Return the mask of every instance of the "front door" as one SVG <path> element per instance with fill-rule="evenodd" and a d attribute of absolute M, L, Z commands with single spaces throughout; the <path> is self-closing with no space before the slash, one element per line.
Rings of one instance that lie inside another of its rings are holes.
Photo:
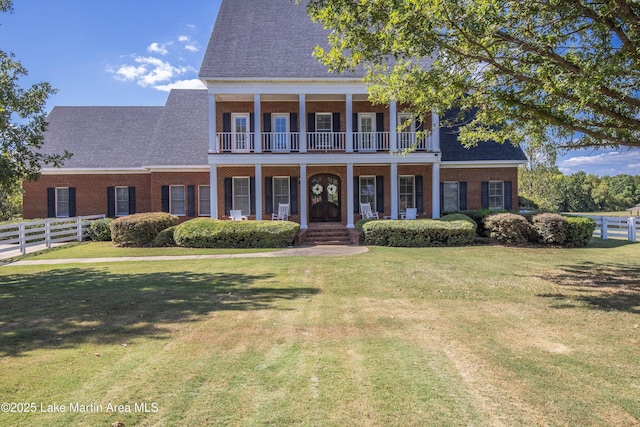
<path fill-rule="evenodd" d="M 309 183 L 310 209 L 310 213 L 309 217 L 311 222 L 341 222 L 340 191 L 340 179 L 334 175 L 317 175 L 310 178 Z"/>
<path fill-rule="evenodd" d="M 250 152 L 250 139 L 249 126 L 250 114 L 232 114 L 232 121 L 233 125 L 232 130 L 232 152 Z"/>

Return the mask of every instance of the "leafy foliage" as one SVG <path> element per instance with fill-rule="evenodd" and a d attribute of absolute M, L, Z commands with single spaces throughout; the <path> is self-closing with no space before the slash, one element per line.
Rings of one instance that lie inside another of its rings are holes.
<path fill-rule="evenodd" d="M 382 220 L 369 222 L 363 225 L 364 240 L 365 244 L 372 245 L 402 247 L 422 247 L 468 245 L 474 242 L 475 234 L 475 226 L 468 221 L 463 220 L 455 221 L 444 221 L 421 219 L 419 220 Z"/>
<path fill-rule="evenodd" d="M 640 146 L 640 97 L 638 75 L 640 62 L 640 2 L 627 0 L 580 1 L 575 0 L 535 2 L 514 0 L 378 0 L 354 2 L 349 0 L 311 0 L 308 5 L 308 15 L 332 30 L 329 36 L 330 50 L 316 49 L 316 56 L 333 71 L 343 72 L 363 65 L 367 69 L 371 95 L 375 101 L 387 103 L 392 100 L 408 104 L 418 113 L 426 113 L 433 108 L 440 113 L 459 106 L 462 113 L 478 108 L 475 118 L 465 122 L 460 134 L 461 141 L 470 146 L 486 140 L 522 142 L 529 138 L 556 141 L 563 139 L 570 145 L 617 145 Z"/>
<path fill-rule="evenodd" d="M 534 234 L 538 241 L 542 243 L 553 244 L 563 244 L 566 240 L 566 221 L 564 217 L 558 214 L 550 213 L 544 213 L 536 215 L 531 218 L 531 222 Z"/>
<path fill-rule="evenodd" d="M 88 228 L 87 233 L 90 239 L 94 241 L 111 241 L 111 224 L 113 220 L 112 218 L 104 218 L 91 222 Z"/>
<path fill-rule="evenodd" d="M 144 213 L 129 215 L 115 219 L 111 224 L 111 235 L 114 243 L 120 246 L 146 246 L 151 244 L 161 231 L 177 224 L 179 218 L 168 213 L 160 212 L 153 212 L 151 213 Z"/>
<path fill-rule="evenodd" d="M 295 238 L 300 228 L 299 224 L 289 221 L 224 221 L 207 218 L 197 218 L 179 225 L 174 231 L 174 240 L 178 246 L 198 248 L 268 248 L 285 247 L 293 244 Z"/>
<path fill-rule="evenodd" d="M 153 247 L 171 247 L 176 246 L 174 238 L 174 233 L 177 226 L 172 226 L 161 231 L 153 241 L 152 244 Z"/>
<path fill-rule="evenodd" d="M 471 222 L 469 223 L 473 224 L 477 229 L 477 223 L 470 217 L 464 214 L 460 213 L 451 213 L 453 214 L 448 214 L 441 217 L 440 220 L 443 221 L 459 221 L 459 220 Z"/>
<path fill-rule="evenodd" d="M 596 226 L 595 220 L 588 218 L 566 216 L 566 235 L 565 246 L 572 247 L 583 247 L 587 245 L 591 239 Z"/>
<path fill-rule="evenodd" d="M 484 224 L 491 238 L 503 242 L 511 244 L 523 244 L 528 243 L 532 234 L 532 229 L 530 224 L 523 216 L 509 213 L 501 213 L 488 216 L 484 219 Z"/>

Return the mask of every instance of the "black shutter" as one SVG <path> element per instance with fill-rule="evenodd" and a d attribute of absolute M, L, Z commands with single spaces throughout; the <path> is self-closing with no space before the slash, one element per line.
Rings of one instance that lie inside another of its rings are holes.
<path fill-rule="evenodd" d="M 444 212 L 444 189 L 445 187 L 444 182 L 440 182 L 440 198 L 439 196 L 440 204 L 440 211 L 441 213 Z"/>
<path fill-rule="evenodd" d="M 223 125 L 223 132 L 228 133 L 232 132 L 231 131 L 231 113 L 223 113 L 222 115 L 223 121 L 222 119 Z"/>
<path fill-rule="evenodd" d="M 267 152 L 273 149 L 272 144 L 272 139 L 270 133 L 272 132 L 271 123 L 271 113 L 263 113 L 263 125 L 262 123 L 264 134 L 265 132 L 264 139 L 264 147 Z"/>
<path fill-rule="evenodd" d="M 504 208 L 505 210 L 509 210 L 513 209 L 512 196 L 512 182 L 510 181 L 505 181 L 504 184 L 503 188 L 504 192 Z"/>
<path fill-rule="evenodd" d="M 250 177 L 250 214 L 256 214 L 256 199 L 257 195 L 255 193 L 255 177 Z"/>
<path fill-rule="evenodd" d="M 360 189 L 359 184 L 359 176 L 354 176 L 353 192 L 354 204 L 354 213 L 359 214 L 360 212 L 360 202 L 359 193 Z"/>
<path fill-rule="evenodd" d="M 378 132 L 377 137 L 377 145 L 378 145 L 377 149 L 383 149 L 384 147 L 384 137 L 382 133 L 383 131 L 384 133 L 384 113 L 380 112 L 376 114 L 376 132 Z"/>
<path fill-rule="evenodd" d="M 190 218 L 195 216 L 195 187 L 194 185 L 191 185 L 187 186 L 187 201 L 188 209 L 187 214 Z"/>
<path fill-rule="evenodd" d="M 466 210 L 467 208 L 467 182 L 459 182 L 459 210 Z"/>
<path fill-rule="evenodd" d="M 340 119 L 340 114 L 339 112 L 336 112 L 332 113 L 332 129 L 333 133 L 340 132 L 341 128 Z M 336 148 L 340 146 L 340 135 L 335 134 L 337 135 L 334 135 L 334 147 Z"/>
<path fill-rule="evenodd" d="M 383 213 L 385 209 L 384 208 L 384 177 L 382 176 L 376 176 L 376 209 L 379 213 Z"/>
<path fill-rule="evenodd" d="M 136 212 L 136 187 L 128 187 L 129 205 L 129 214 L 135 214 Z"/>
<path fill-rule="evenodd" d="M 265 177 L 264 182 L 265 200 L 266 214 L 271 214 L 274 212 L 273 207 L 273 181 L 272 177 Z"/>
<path fill-rule="evenodd" d="M 482 209 L 488 209 L 489 207 L 489 184 L 486 180 L 481 183 L 481 205 Z"/>
<path fill-rule="evenodd" d="M 169 191 L 169 186 L 165 186 L 167 185 L 161 187 L 161 191 L 162 195 L 161 199 L 162 201 L 162 211 L 164 212 L 168 212 L 170 211 L 170 207 L 169 196 L 170 196 Z"/>
<path fill-rule="evenodd" d="M 111 218 L 115 217 L 116 213 L 115 204 L 115 187 L 111 186 L 107 188 L 107 216 Z"/>
<path fill-rule="evenodd" d="M 251 150 L 254 151 L 256 142 L 258 142 L 259 144 L 259 140 L 260 139 L 256 140 L 255 135 L 255 122 L 254 117 L 255 117 L 254 113 L 250 113 L 249 116 L 250 116 L 249 121 L 250 119 L 249 128 L 250 133 L 249 137 L 250 139 L 250 143 L 249 145 Z"/>
<path fill-rule="evenodd" d="M 307 118 L 307 131 L 310 132 L 315 132 L 315 113 L 308 113 Z"/>
<path fill-rule="evenodd" d="M 298 121 L 298 113 L 293 112 L 291 113 L 290 114 L 290 132 L 299 132 Z"/>
<path fill-rule="evenodd" d="M 359 133 L 358 113 L 353 113 L 352 116 L 352 130 L 353 148 L 357 151 L 361 149 L 363 148 L 359 142 L 359 138 L 358 131 Z"/>
<path fill-rule="evenodd" d="M 225 215 L 228 216 L 230 215 L 230 210 L 232 209 L 233 205 L 232 182 L 232 178 L 224 178 L 224 203 Z"/>
<path fill-rule="evenodd" d="M 249 131 L 253 133 L 254 131 L 255 133 L 255 117 L 254 113 L 250 113 L 249 116 L 250 116 L 249 121 L 250 121 L 249 126 Z"/>
<path fill-rule="evenodd" d="M 298 185 L 299 177 L 290 177 L 290 214 L 298 214 Z"/>
<path fill-rule="evenodd" d="M 419 214 L 424 211 L 423 188 L 423 177 L 420 175 L 416 175 L 415 178 L 415 186 L 416 206 L 417 210 L 418 214 Z"/>
<path fill-rule="evenodd" d="M 75 217 L 76 215 L 76 188 L 74 187 L 69 187 L 68 192 L 69 190 L 69 216 L 71 217 Z"/>
<path fill-rule="evenodd" d="M 424 130 L 424 122 L 420 117 L 416 117 L 415 122 L 415 126 L 416 132 L 420 132 Z"/>
<path fill-rule="evenodd" d="M 51 218 L 56 216 L 55 192 L 55 188 L 47 188 L 47 217 Z"/>

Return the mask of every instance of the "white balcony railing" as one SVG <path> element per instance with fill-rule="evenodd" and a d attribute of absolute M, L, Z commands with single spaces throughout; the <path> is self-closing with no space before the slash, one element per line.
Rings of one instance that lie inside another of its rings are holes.
<path fill-rule="evenodd" d="M 306 151 L 319 153 L 326 152 L 345 152 L 350 148 L 355 152 L 389 152 L 391 148 L 391 132 L 352 132 L 352 146 L 347 147 L 347 132 L 307 132 L 306 137 Z M 268 132 L 260 134 L 259 138 L 261 151 L 277 153 L 300 152 L 301 145 L 300 132 Z M 223 132 L 217 132 L 217 152 L 224 153 L 255 153 L 255 134 L 250 132 L 243 133 Z M 434 151 L 433 139 L 431 135 L 418 137 L 415 132 L 397 132 L 396 137 L 396 150 Z"/>

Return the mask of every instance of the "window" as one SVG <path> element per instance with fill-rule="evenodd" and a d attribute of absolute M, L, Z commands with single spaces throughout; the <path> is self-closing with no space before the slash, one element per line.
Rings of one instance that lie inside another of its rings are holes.
<path fill-rule="evenodd" d="M 332 127 L 332 113 L 318 113 L 315 115 L 316 121 L 316 132 L 332 132 L 333 128 Z"/>
<path fill-rule="evenodd" d="M 407 208 L 415 208 L 415 176 L 399 176 L 399 208 L 401 212 L 405 212 Z"/>
<path fill-rule="evenodd" d="M 210 216 L 211 212 L 210 193 L 210 186 L 198 186 L 198 208 L 200 216 Z"/>
<path fill-rule="evenodd" d="M 446 212 L 447 211 L 455 211 L 459 209 L 459 182 L 443 182 L 443 203 L 442 210 Z"/>
<path fill-rule="evenodd" d="M 503 209 L 504 203 L 503 204 L 504 199 L 503 182 L 501 181 L 489 181 L 489 209 Z"/>
<path fill-rule="evenodd" d="M 358 126 L 360 143 L 359 150 L 376 150 L 376 138 L 374 134 L 376 131 L 376 127 L 375 114 L 371 113 L 359 113 L 358 116 Z"/>
<path fill-rule="evenodd" d="M 290 204 L 290 182 L 289 177 L 273 177 L 273 208 L 274 212 L 277 212 L 279 204 Z"/>
<path fill-rule="evenodd" d="M 56 188 L 56 217 L 70 217 L 70 207 L 69 188 Z"/>
<path fill-rule="evenodd" d="M 116 216 L 124 216 L 129 215 L 129 187 L 115 187 L 115 202 Z"/>
<path fill-rule="evenodd" d="M 249 133 L 250 125 L 249 123 L 250 119 L 250 114 L 232 114 L 232 121 L 233 125 L 232 130 L 232 151 L 241 152 L 245 152 L 250 150 L 250 137 Z"/>
<path fill-rule="evenodd" d="M 185 216 L 186 214 L 185 205 L 186 207 L 185 198 L 185 186 L 170 186 L 170 213 L 177 216 Z"/>
<path fill-rule="evenodd" d="M 397 141 L 398 141 L 398 148 L 403 149 L 412 148 L 415 142 L 415 119 L 413 114 L 407 113 L 399 113 L 397 117 L 398 127 L 399 129 Z"/>
<path fill-rule="evenodd" d="M 359 203 L 370 203 L 373 212 L 377 211 L 376 200 L 376 180 L 375 176 L 360 176 L 359 179 Z"/>
<path fill-rule="evenodd" d="M 273 149 L 277 151 L 287 151 L 289 148 L 288 140 L 289 120 L 289 114 L 274 114 L 272 117 L 272 127 L 274 132 L 273 141 Z"/>
<path fill-rule="evenodd" d="M 250 181 L 249 177 L 233 177 L 233 191 L 232 189 L 233 197 L 233 210 L 241 210 L 243 215 L 247 216 L 250 215 L 251 206 L 250 205 Z"/>

